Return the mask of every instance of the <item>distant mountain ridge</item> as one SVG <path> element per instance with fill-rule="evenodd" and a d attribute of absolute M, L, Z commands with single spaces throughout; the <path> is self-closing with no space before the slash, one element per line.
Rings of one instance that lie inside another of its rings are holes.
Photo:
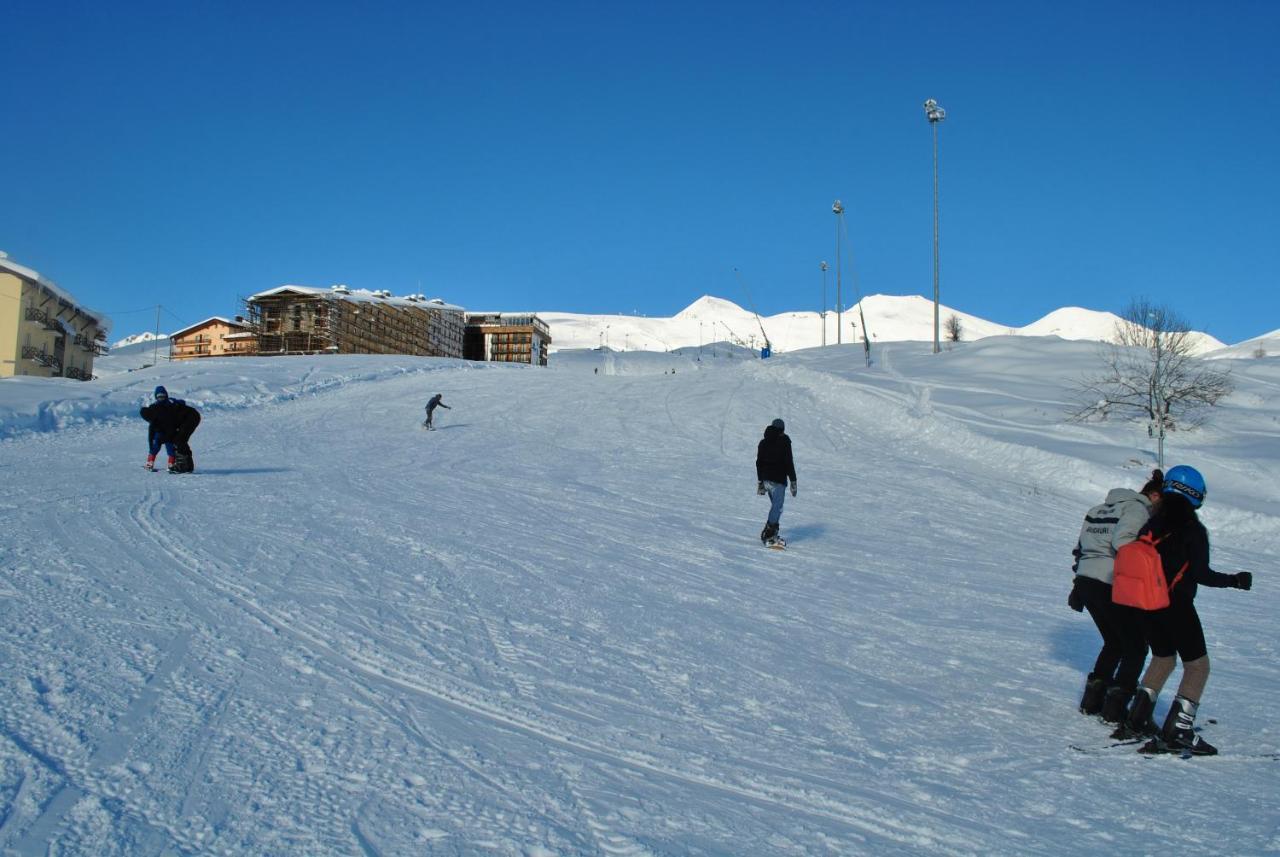
<path fill-rule="evenodd" d="M 144 343 L 150 343 L 156 340 L 168 340 L 169 336 L 166 332 L 158 335 L 149 331 L 125 337 L 109 346 L 113 349 L 116 349 Z"/>
<path fill-rule="evenodd" d="M 861 342 L 863 317 L 872 343 L 894 341 L 933 341 L 933 302 L 919 295 L 876 295 L 866 297 L 860 302 L 837 316 L 834 310 L 826 312 L 825 324 L 817 311 L 795 311 L 757 318 L 753 313 L 728 300 L 706 294 L 670 318 L 547 312 L 537 313 L 550 325 L 553 351 L 607 346 L 615 350 L 670 350 L 725 340 L 758 349 L 767 339 L 775 351 L 789 351 L 834 344 Z M 1120 319 L 1116 314 L 1077 307 L 1063 307 L 1024 327 L 1001 325 L 940 304 L 939 311 L 940 338 L 947 340 L 946 325 L 953 315 L 960 323 L 961 342 L 1001 335 L 1034 336 L 1057 336 L 1066 340 L 1110 340 Z M 1208 334 L 1192 332 L 1197 353 L 1207 354 L 1227 346 Z"/>
<path fill-rule="evenodd" d="M 758 350 L 767 339 L 775 351 L 782 352 L 828 345 L 862 342 L 862 317 L 874 342 L 933 340 L 933 302 L 920 295 L 875 295 L 864 299 L 838 316 L 834 310 L 826 312 L 825 324 L 816 311 L 794 311 L 758 318 L 750 311 L 725 298 L 704 295 L 671 317 L 657 317 L 537 311 L 551 329 L 552 351 L 606 347 L 619 351 L 666 351 L 725 341 Z M 994 336 L 1056 336 L 1069 340 L 1109 341 L 1120 319 L 1116 314 L 1077 307 L 1062 307 L 1023 327 L 1006 326 L 942 305 L 939 309 L 940 336 L 945 342 L 947 321 L 954 316 L 960 323 L 962 342 Z M 1209 334 L 1193 332 L 1196 353 L 1217 357 L 1253 356 L 1260 348 L 1270 355 L 1280 355 L 1280 329 L 1263 337 L 1229 347 Z M 167 340 L 169 335 L 144 332 L 119 340 L 112 349 Z"/>

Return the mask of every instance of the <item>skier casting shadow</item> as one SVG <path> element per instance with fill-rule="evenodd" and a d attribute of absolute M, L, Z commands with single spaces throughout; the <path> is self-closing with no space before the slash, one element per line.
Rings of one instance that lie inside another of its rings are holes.
<path fill-rule="evenodd" d="M 450 406 L 444 405 L 442 401 L 442 394 L 436 393 L 428 402 L 426 406 L 426 418 L 423 424 L 423 427 L 430 430 L 434 430 L 433 419 L 434 410 L 438 407 L 442 407 L 446 409 L 451 409 Z"/>
<path fill-rule="evenodd" d="M 162 445 L 168 453 L 168 472 L 173 473 L 189 473 L 194 471 L 193 454 L 188 441 L 201 421 L 200 412 L 180 399 L 171 399 L 164 386 L 156 386 L 154 393 L 154 403 L 140 408 L 140 416 L 149 424 L 148 433 L 149 453 L 145 467 L 149 470 L 155 470 L 155 459 Z"/>
<path fill-rule="evenodd" d="M 771 505 L 766 524 L 760 535 L 762 542 L 768 547 L 785 548 L 786 542 L 778 533 L 788 479 L 792 496 L 797 496 L 797 483 L 790 438 L 785 434 L 785 425 L 782 419 L 775 419 L 765 430 L 763 439 L 758 444 L 756 466 L 758 482 L 756 494 L 770 497 Z"/>

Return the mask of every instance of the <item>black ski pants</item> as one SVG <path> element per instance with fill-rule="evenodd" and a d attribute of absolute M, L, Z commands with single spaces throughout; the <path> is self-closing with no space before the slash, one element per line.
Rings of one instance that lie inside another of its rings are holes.
<path fill-rule="evenodd" d="M 1108 684 L 1131 690 L 1136 688 L 1147 654 L 1147 646 L 1144 630 L 1142 611 L 1112 602 L 1112 586 L 1096 579 L 1080 576 L 1075 582 L 1076 589 L 1082 594 L 1085 607 L 1102 637 L 1103 644 L 1089 678 L 1100 678 Z"/>

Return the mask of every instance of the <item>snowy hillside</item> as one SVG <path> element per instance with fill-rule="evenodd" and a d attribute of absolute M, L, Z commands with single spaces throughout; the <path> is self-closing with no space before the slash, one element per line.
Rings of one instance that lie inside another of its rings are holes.
<path fill-rule="evenodd" d="M 547 369 L 434 359 L 354 356 L 212 359 L 115 372 L 106 357 L 101 381 L 0 380 L 0 469 L 6 488 L 0 558 L 0 850 L 5 855 L 802 855 L 1274 853 L 1280 846 L 1273 794 L 1280 763 L 1280 644 L 1275 633 L 1280 520 L 1280 357 L 1234 364 L 1237 388 L 1204 431 L 1170 437 L 1169 456 L 1205 471 L 1215 568 L 1255 572 L 1254 591 L 1201 590 L 1198 600 L 1214 665 L 1199 721 L 1222 756 L 1188 761 L 1111 748 L 1104 725 L 1074 710 L 1098 641 L 1090 620 L 1064 606 L 1081 514 L 1114 486 L 1139 486 L 1152 464 L 1150 442 L 1137 425 L 1066 425 L 1062 391 L 1097 359 L 1094 343 L 1000 335 L 932 356 L 926 343 L 880 344 L 875 367 L 864 370 L 859 344 L 792 352 L 764 362 L 695 348 L 676 355 L 593 350 L 563 354 Z M 203 410 L 192 476 L 144 472 L 145 428 L 135 413 L 158 382 Z M 765 423 L 782 416 L 795 445 L 800 493 L 785 502 L 785 553 L 760 548 L 766 501 L 755 495 L 754 450 Z M 439 391 L 448 405 L 433 433 L 419 428 L 425 399 Z"/>
<path fill-rule="evenodd" d="M 119 349 L 142 344 L 151 344 L 158 340 L 162 344 L 166 344 L 169 338 L 168 334 L 158 334 L 148 331 L 128 336 L 118 341 L 111 346 L 112 350 Z"/>
<path fill-rule="evenodd" d="M 752 312 L 722 298 L 704 296 L 670 318 L 629 315 L 596 315 L 549 311 L 536 313 L 549 325 L 552 338 L 551 352 L 607 347 L 615 351 L 642 351 L 665 352 L 722 342 L 757 352 L 767 339 L 777 353 L 837 344 L 862 342 L 863 318 L 872 342 L 933 341 L 933 302 L 921 296 L 871 295 L 845 310 L 839 317 L 832 308 L 823 319 L 818 312 L 790 312 L 757 319 Z M 960 322 L 962 342 L 1003 335 L 1054 336 L 1070 340 L 1111 341 L 1119 318 L 1115 314 L 1074 307 L 1062 308 L 1023 328 L 1007 327 L 942 305 L 939 310 L 940 338 L 946 341 L 948 320 L 954 317 Z M 1196 352 L 1212 356 L 1236 356 L 1219 341 L 1203 333 L 1194 333 L 1192 339 Z M 122 339 L 114 348 L 130 347 L 135 355 L 155 338 L 150 332 Z M 159 342 L 161 350 L 167 348 L 167 334 Z"/>
<path fill-rule="evenodd" d="M 738 343 L 757 350 L 767 337 L 777 353 L 821 346 L 827 344 L 862 342 L 863 317 L 872 342 L 934 341 L 933 301 L 920 296 L 871 295 L 861 300 L 861 313 L 855 304 L 838 317 L 832 308 L 823 319 L 818 312 L 791 312 L 757 319 L 750 311 L 724 299 L 704 296 L 671 318 L 542 312 L 538 314 L 550 324 L 554 350 L 594 348 L 605 344 L 616 350 L 642 350 L 661 351 L 716 341 Z M 962 342 L 1005 335 L 1043 336 L 1052 335 L 1068 340 L 1112 340 L 1118 317 L 1113 314 L 1072 307 L 1060 309 L 1023 328 L 1007 327 L 940 305 L 939 312 L 940 339 L 947 340 L 947 321 L 953 316 L 960 322 Z M 1222 342 L 1199 332 L 1193 338 L 1200 354 L 1225 347 Z"/>
<path fill-rule="evenodd" d="M 1210 357 L 1233 357 L 1240 358 L 1271 357 L 1280 356 L 1280 328 L 1255 339 L 1248 340 L 1212 353 Z"/>

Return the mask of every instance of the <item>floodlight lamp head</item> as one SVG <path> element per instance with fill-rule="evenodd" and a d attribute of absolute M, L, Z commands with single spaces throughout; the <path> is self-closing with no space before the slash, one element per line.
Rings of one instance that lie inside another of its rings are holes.
<path fill-rule="evenodd" d="M 927 118 L 930 123 L 936 123 L 945 119 L 946 112 L 943 108 L 939 107 L 935 99 L 927 99 L 924 104 Z"/>
<path fill-rule="evenodd" d="M 837 199 L 833 204 L 832 209 L 833 213 L 838 215 L 843 214 L 845 209 L 841 201 Z"/>
<path fill-rule="evenodd" d="M 829 264 L 825 261 L 820 261 L 820 270 L 825 271 L 829 269 Z"/>

